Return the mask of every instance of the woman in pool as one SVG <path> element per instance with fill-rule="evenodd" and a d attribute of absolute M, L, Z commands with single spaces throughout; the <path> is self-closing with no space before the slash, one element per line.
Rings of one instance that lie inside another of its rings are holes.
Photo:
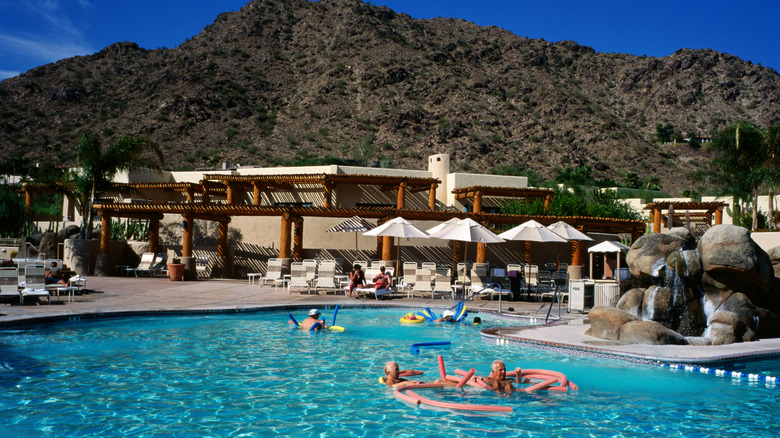
<path fill-rule="evenodd" d="M 399 370 L 399 365 L 394 361 L 390 361 L 386 363 L 384 370 L 385 373 L 384 382 L 388 387 L 397 387 L 421 383 L 426 383 L 422 381 L 409 381 L 399 376 L 405 373 L 409 375 L 419 374 L 421 373 L 414 370 Z M 449 386 L 455 386 L 457 383 L 446 380 L 436 379 L 433 383 L 440 383 Z"/>

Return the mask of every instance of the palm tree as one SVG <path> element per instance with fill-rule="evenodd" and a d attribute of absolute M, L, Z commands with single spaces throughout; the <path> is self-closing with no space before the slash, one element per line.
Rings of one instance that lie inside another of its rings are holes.
<path fill-rule="evenodd" d="M 776 191 L 776 182 L 779 176 L 778 172 L 780 169 L 780 123 L 776 123 L 764 132 L 764 140 L 766 144 L 768 156 L 765 165 L 769 173 L 769 190 L 768 213 L 768 226 L 770 230 L 774 228 L 774 199 Z"/>
<path fill-rule="evenodd" d="M 78 146 L 76 157 L 79 167 L 66 173 L 63 186 L 65 193 L 74 199 L 82 217 L 81 238 L 88 238 L 91 232 L 94 215 L 92 207 L 96 198 L 105 193 L 121 191 L 111 181 L 118 171 L 128 171 L 141 168 L 160 169 L 163 162 L 162 152 L 156 144 L 146 138 L 123 136 L 119 138 L 110 146 L 103 151 L 99 139 L 92 133 L 86 130 L 83 134 Z M 147 152 L 152 152 L 152 157 Z"/>
<path fill-rule="evenodd" d="M 739 216 L 739 200 L 748 200 L 752 203 L 753 211 L 752 229 L 756 230 L 758 222 L 757 209 L 757 199 L 760 188 L 766 177 L 766 169 L 764 165 L 766 155 L 766 145 L 763 134 L 758 128 L 748 122 L 738 122 L 724 130 L 714 137 L 709 146 L 720 154 L 711 161 L 712 171 L 710 177 L 712 181 L 730 192 L 734 198 L 734 210 L 735 216 Z"/>

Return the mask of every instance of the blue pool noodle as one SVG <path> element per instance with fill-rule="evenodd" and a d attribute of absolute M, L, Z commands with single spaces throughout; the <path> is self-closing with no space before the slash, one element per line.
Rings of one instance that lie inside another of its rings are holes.
<path fill-rule="evenodd" d="M 310 331 L 314 331 L 318 329 L 321 329 L 322 327 L 321 323 L 317 322 L 310 327 Z"/>
<path fill-rule="evenodd" d="M 428 342 L 416 343 L 411 345 L 410 350 L 412 354 L 419 354 L 420 350 L 420 347 L 444 346 L 452 345 L 450 341 L 439 341 L 437 342 Z"/>
<path fill-rule="evenodd" d="M 295 325 L 298 326 L 300 325 L 295 319 L 290 312 L 288 315 L 290 319 L 291 320 L 292 320 Z"/>
<path fill-rule="evenodd" d="M 331 326 L 335 326 L 336 318 L 339 309 L 339 305 L 336 305 L 335 307 Z"/>

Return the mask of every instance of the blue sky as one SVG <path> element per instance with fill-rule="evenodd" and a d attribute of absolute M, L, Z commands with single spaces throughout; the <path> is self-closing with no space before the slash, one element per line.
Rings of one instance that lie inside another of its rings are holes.
<path fill-rule="evenodd" d="M 417 18 L 457 17 L 482 25 L 498 26 L 521 36 L 544 39 L 548 41 L 572 40 L 602 52 L 614 52 L 653 56 L 666 56 L 681 48 L 708 48 L 733 54 L 739 57 L 780 71 L 780 0 L 759 0 L 740 2 L 719 0 L 659 1 L 606 0 L 600 1 L 566 0 L 375 0 L 371 4 L 384 5 Z M 221 12 L 239 10 L 249 0 L 130 0 L 0 0 L 0 80 L 63 58 L 94 53 L 117 41 L 133 41 L 145 48 L 174 47 L 199 32 Z"/>

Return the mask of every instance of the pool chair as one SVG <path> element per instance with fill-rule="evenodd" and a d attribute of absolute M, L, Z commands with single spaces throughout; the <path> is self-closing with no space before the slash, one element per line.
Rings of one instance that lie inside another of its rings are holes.
<path fill-rule="evenodd" d="M 284 284 L 283 275 L 283 266 L 282 259 L 278 258 L 269 258 L 267 263 L 267 267 L 266 276 L 261 279 L 261 284 L 264 285 L 268 282 L 273 283 L 275 287 L 279 284 Z"/>
<path fill-rule="evenodd" d="M 210 276 L 208 269 L 210 257 L 196 257 L 196 270 L 197 278 L 202 279 L 209 278 Z"/>
<path fill-rule="evenodd" d="M 314 259 L 304 259 L 303 264 L 306 268 L 306 274 L 307 280 L 310 285 L 314 284 L 317 274 L 318 262 Z"/>
<path fill-rule="evenodd" d="M 150 277 L 166 275 L 168 273 L 167 266 L 167 261 L 168 257 L 167 253 L 161 253 L 156 256 L 154 264 L 147 271 Z"/>
<path fill-rule="evenodd" d="M 293 288 L 305 288 L 307 291 L 307 293 L 311 293 L 311 287 L 308 281 L 307 276 L 307 269 L 302 262 L 293 262 L 291 265 L 291 274 L 290 279 L 288 283 L 288 293 L 292 294 Z"/>
<path fill-rule="evenodd" d="M 419 267 L 416 271 L 415 283 L 412 290 L 412 296 L 416 295 L 418 292 L 424 297 L 426 293 L 430 293 L 433 298 L 432 275 L 430 268 Z"/>
<path fill-rule="evenodd" d="M 46 297 L 49 305 L 51 301 L 50 293 L 45 284 L 45 267 L 40 265 L 27 265 L 25 268 L 25 281 L 24 288 L 21 292 L 21 302 L 23 305 L 25 297 Z M 59 285 L 51 285 L 56 287 Z"/>
<path fill-rule="evenodd" d="M 376 300 L 384 299 L 384 295 L 391 295 L 393 292 L 392 286 L 391 288 L 378 289 L 374 289 L 374 287 L 369 286 L 367 287 L 356 288 L 355 291 L 358 297 L 363 297 L 374 296 Z"/>
<path fill-rule="evenodd" d="M 438 292 L 443 300 L 445 299 L 445 295 L 449 295 L 450 299 L 454 299 L 454 294 L 451 283 L 450 269 L 437 269 L 435 272 L 434 282 L 432 290 L 432 294 L 431 298 L 433 299 Z"/>
<path fill-rule="evenodd" d="M 18 287 L 19 283 L 18 268 L 12 267 L 8 267 L 6 268 L 0 268 L 0 299 L 4 301 L 9 301 L 22 303 L 22 297 Z"/>
<path fill-rule="evenodd" d="M 151 252 L 146 252 L 142 254 L 140 262 L 136 268 L 128 268 L 126 272 L 132 272 L 137 278 L 139 272 L 147 272 L 154 264 L 156 258 L 155 253 Z"/>
<path fill-rule="evenodd" d="M 330 289 L 335 293 L 337 287 L 335 283 L 336 267 L 335 261 L 331 260 L 327 261 L 323 261 L 320 265 L 318 274 L 315 281 L 314 288 L 316 293 L 321 289 Z"/>

